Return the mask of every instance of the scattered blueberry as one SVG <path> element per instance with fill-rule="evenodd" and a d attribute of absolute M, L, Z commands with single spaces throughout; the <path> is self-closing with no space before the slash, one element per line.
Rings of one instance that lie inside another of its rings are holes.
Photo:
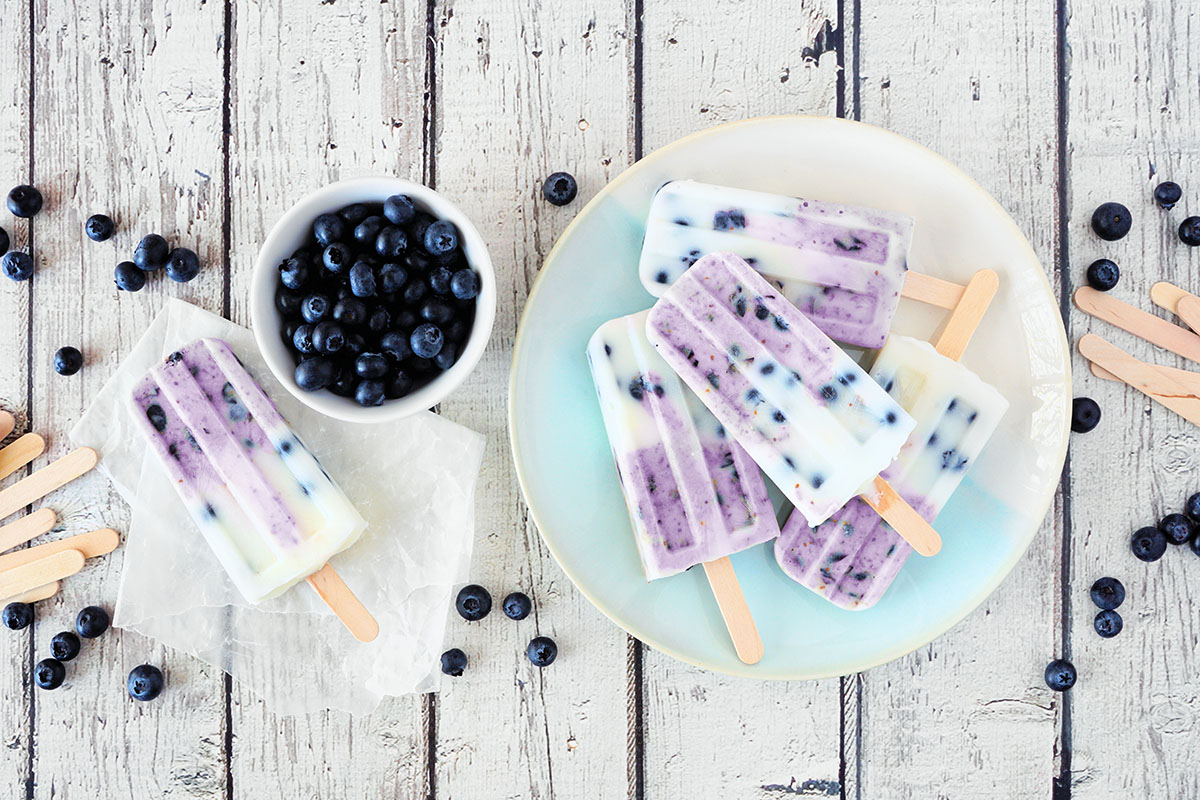
<path fill-rule="evenodd" d="M 1159 522 L 1158 528 L 1164 535 L 1168 543 L 1178 545 L 1186 543 L 1193 536 L 1194 528 L 1189 518 L 1182 514 L 1174 513 L 1166 516 Z"/>
<path fill-rule="evenodd" d="M 1200 246 L 1200 216 L 1192 216 L 1183 220 L 1180 225 L 1178 233 L 1180 240 L 1185 244 L 1192 247 Z"/>
<path fill-rule="evenodd" d="M 1200 523 L 1200 492 L 1190 495 L 1185 504 L 1184 513 L 1195 522 Z"/>
<path fill-rule="evenodd" d="M 322 214 L 316 218 L 313 224 L 313 235 L 319 245 L 324 248 L 335 242 L 341 241 L 345 235 L 345 221 L 339 216 L 332 214 Z"/>
<path fill-rule="evenodd" d="M 405 225 L 412 221 L 416 214 L 416 209 L 413 203 L 406 195 L 397 194 L 386 199 L 383 206 L 383 212 L 386 219 L 395 225 Z"/>
<path fill-rule="evenodd" d="M 526 594 L 519 592 L 513 592 L 505 597 L 502 605 L 505 615 L 514 620 L 523 620 L 528 616 L 532 608 L 532 603 L 530 599 Z"/>
<path fill-rule="evenodd" d="M 462 618 L 469 621 L 477 621 L 483 619 L 490 612 L 492 604 L 491 596 L 486 589 L 479 585 L 471 584 L 462 588 L 456 597 L 456 609 Z"/>
<path fill-rule="evenodd" d="M 55 635 L 51 640 L 50 649 L 51 656 L 61 662 L 66 662 L 72 660 L 79 654 L 81 647 L 80 639 L 74 632 L 64 631 Z"/>
<path fill-rule="evenodd" d="M 10 240 L 9 235 L 5 229 L 0 228 L 0 256 L 1 256 L 8 252 L 10 245 Z"/>
<path fill-rule="evenodd" d="M 470 300 L 475 298 L 479 291 L 479 281 L 477 273 L 469 268 L 463 268 L 453 273 L 450 283 L 450 290 L 454 297 L 460 300 Z"/>
<path fill-rule="evenodd" d="M 1143 527 L 1134 533 L 1131 539 L 1131 550 L 1138 559 L 1145 562 L 1155 562 L 1163 556 L 1167 548 L 1167 538 L 1161 531 L 1153 527 Z"/>
<path fill-rule="evenodd" d="M 544 198 L 553 205 L 563 206 L 571 202 L 577 195 L 578 187 L 575 178 L 569 173 L 560 171 L 552 173 L 545 179 L 542 189 Z"/>
<path fill-rule="evenodd" d="M 1117 202 L 1106 202 L 1097 207 L 1092 216 L 1091 223 L 1092 228 L 1096 234 L 1106 241 L 1116 241 L 1127 235 L 1131 227 L 1132 219 L 1128 208 Z"/>
<path fill-rule="evenodd" d="M 1125 598 L 1125 588 L 1119 580 L 1111 577 L 1103 577 L 1094 582 L 1090 591 L 1091 599 L 1097 607 L 1103 610 L 1112 610 L 1120 607 Z"/>
<path fill-rule="evenodd" d="M 375 275 L 370 265 L 362 261 L 358 261 L 350 269 L 349 278 L 351 290 L 356 297 L 365 298 L 375 295 L 377 287 Z"/>
<path fill-rule="evenodd" d="M 1200 556 L 1200 535 L 1196 535 L 1191 541 L 1190 546 L 1193 552 L 1198 556 Z"/>
<path fill-rule="evenodd" d="M 85 233 L 92 241 L 101 242 L 108 240 L 113 235 L 115 228 L 113 220 L 105 214 L 97 214 L 89 217 L 85 224 Z"/>
<path fill-rule="evenodd" d="M 29 185 L 19 185 L 11 189 L 7 197 L 7 206 L 11 213 L 17 217 L 30 218 L 36 215 L 41 209 L 43 205 L 43 197 L 38 189 Z"/>
<path fill-rule="evenodd" d="M 1101 413 L 1099 406 L 1093 399 L 1085 397 L 1074 398 L 1071 426 L 1072 431 L 1079 433 L 1087 433 L 1093 430 L 1100 421 Z"/>
<path fill-rule="evenodd" d="M 61 686 L 65 679 L 66 671 L 62 662 L 54 658 L 47 658 L 38 662 L 34 669 L 34 676 L 37 686 L 46 690 L 52 690 Z"/>
<path fill-rule="evenodd" d="M 527 648 L 527 654 L 531 662 L 539 668 L 543 668 L 553 663 L 557 656 L 557 646 L 553 640 L 548 637 L 540 636 L 531 640 Z"/>
<path fill-rule="evenodd" d="M 115 282 L 118 289 L 122 291 L 133 292 L 140 291 L 146 284 L 146 273 L 141 270 L 131 261 L 122 261 L 117 264 L 114 273 Z"/>
<path fill-rule="evenodd" d="M 1182 189 L 1177 183 L 1169 181 L 1160 183 L 1156 186 L 1153 192 L 1153 196 L 1155 201 L 1161 208 L 1169 210 L 1182 198 Z"/>
<path fill-rule="evenodd" d="M 34 262 L 31 256 L 23 251 L 14 250 L 6 253 L 0 259 L 0 268 L 6 277 L 14 281 L 25 281 L 32 277 L 34 270 Z"/>
<path fill-rule="evenodd" d="M 448 220 L 441 219 L 434 222 L 425 230 L 423 241 L 425 251 L 434 257 L 448 255 L 458 248 L 459 241 L 458 232 L 453 223 Z"/>
<path fill-rule="evenodd" d="M 132 699 L 140 701 L 150 701 L 159 696 L 163 689 L 165 684 L 162 672 L 155 666 L 143 664 L 134 668 L 129 674 L 127 681 L 127 692 Z"/>
<path fill-rule="evenodd" d="M 443 673 L 452 677 L 461 677 L 468 665 L 468 659 L 465 653 L 461 649 L 453 648 L 444 652 L 441 656 L 441 669 Z"/>
<path fill-rule="evenodd" d="M 1044 678 L 1047 685 L 1051 690 L 1060 692 L 1068 690 L 1075 685 L 1077 677 L 1076 669 L 1071 662 L 1062 659 L 1058 659 L 1049 663 L 1045 669 Z"/>
<path fill-rule="evenodd" d="M 1099 291 L 1109 291 L 1117 285 L 1120 275 L 1118 265 L 1111 260 L 1102 258 L 1091 263 L 1087 270 L 1086 276 L 1088 284 L 1093 288 Z"/>
<path fill-rule="evenodd" d="M 191 281 L 199 274 L 200 264 L 197 254 L 191 249 L 184 247 L 176 247 L 170 253 L 165 268 L 167 276 L 177 282 L 185 283 Z"/>
<path fill-rule="evenodd" d="M 21 630 L 31 624 L 34 618 L 34 613 L 32 605 L 27 603 L 14 602 L 6 605 L 0 615 L 4 626 L 12 630 Z"/>
<path fill-rule="evenodd" d="M 1120 614 L 1114 610 L 1102 610 L 1096 616 L 1094 620 L 1094 628 L 1099 635 L 1104 638 L 1111 638 L 1119 634 L 1123 627 L 1123 620 Z"/>
<path fill-rule="evenodd" d="M 331 355 L 341 350 L 345 344 L 345 335 L 341 326 L 336 322 L 326 320 L 316 325 L 313 331 L 313 344 L 317 351 L 327 355 Z"/>
<path fill-rule="evenodd" d="M 76 348 L 72 346 L 64 346 L 56 351 L 53 362 L 55 371 L 60 375 L 65 376 L 70 376 L 79 372 L 83 365 L 84 361 L 82 353 Z"/>
<path fill-rule="evenodd" d="M 82 637 L 91 639 L 99 637 L 108 629 L 110 622 L 109 615 L 103 608 L 96 606 L 88 606 L 79 612 L 76 621 L 76 632 Z"/>
<path fill-rule="evenodd" d="M 135 249 L 133 261 L 137 267 L 145 271 L 156 271 L 164 267 L 170 254 L 170 246 L 164 238 L 157 234 L 149 234 L 142 238 Z"/>

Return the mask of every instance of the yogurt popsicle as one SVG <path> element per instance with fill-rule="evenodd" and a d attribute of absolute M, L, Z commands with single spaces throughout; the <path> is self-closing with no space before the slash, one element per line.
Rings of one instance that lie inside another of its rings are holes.
<path fill-rule="evenodd" d="M 886 339 L 904 285 L 913 219 L 900 213 L 802 199 L 684 180 L 669 182 L 658 191 L 651 206 L 639 266 L 642 284 L 658 298 L 701 256 L 716 252 L 731 252 L 745 259 L 824 333 L 837 341 L 878 350 Z"/>
<path fill-rule="evenodd" d="M 329 558 L 354 543 L 367 523 L 299 439 L 224 341 L 199 338 L 177 351 L 148 372 L 132 393 L 133 415 L 199 529 L 242 595 L 252 604 L 278 594 L 299 581 L 320 573 Z"/>
<path fill-rule="evenodd" d="M 996 289 L 996 274 L 985 270 L 976 275 L 936 347 L 905 336 L 892 336 L 879 354 L 870 373 L 918 422 L 896 460 L 883 474 L 897 492 L 929 522 L 933 522 L 987 442 L 1009 405 L 999 392 L 956 361 Z M 856 497 L 820 525 L 812 529 L 801 515 L 792 513 L 775 545 L 776 560 L 787 575 L 837 605 L 854 611 L 869 608 L 877 602 L 895 578 L 912 549 L 874 510 Z"/>

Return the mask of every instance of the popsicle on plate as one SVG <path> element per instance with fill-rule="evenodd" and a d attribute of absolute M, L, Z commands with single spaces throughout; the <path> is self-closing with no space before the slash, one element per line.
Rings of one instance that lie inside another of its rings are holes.
<path fill-rule="evenodd" d="M 1001 394 L 957 361 L 994 293 L 997 280 L 994 272 L 982 271 L 973 278 L 936 347 L 914 338 L 893 335 L 878 355 L 870 374 L 917 420 L 917 426 L 884 476 L 901 496 L 929 522 L 933 522 L 995 430 L 1009 404 Z M 799 514 L 792 513 L 775 545 L 775 556 L 785 574 L 838 606 L 859 611 L 875 604 L 893 581 L 912 549 L 869 505 L 855 497 L 815 529 Z"/>
<path fill-rule="evenodd" d="M 641 561 L 648 579 L 663 578 L 703 562 L 711 577 L 716 568 L 733 577 L 727 556 L 778 536 L 778 527 L 759 468 L 664 362 L 645 338 L 647 311 L 606 322 L 591 336 L 587 354 Z M 726 614 L 725 598 L 717 596 Z"/>
<path fill-rule="evenodd" d="M 367 523 L 298 437 L 223 340 L 197 339 L 169 356 L 138 383 L 132 396 L 133 415 L 196 524 L 241 594 L 252 604 L 278 594 L 306 577 L 326 598 L 327 580 L 337 575 L 324 565 L 330 557 L 355 543 Z"/>
<path fill-rule="evenodd" d="M 884 344 L 904 285 L 913 219 L 903 214 L 682 180 L 664 184 L 652 201 L 639 266 L 642 284 L 658 298 L 699 258 L 713 252 L 731 252 L 743 258 L 765 276 L 785 298 L 800 309 L 823 333 L 840 342 L 876 350 Z"/>

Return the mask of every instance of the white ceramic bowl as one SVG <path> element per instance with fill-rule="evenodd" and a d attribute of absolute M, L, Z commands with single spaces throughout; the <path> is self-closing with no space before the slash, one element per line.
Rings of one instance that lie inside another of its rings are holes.
<path fill-rule="evenodd" d="M 382 177 L 344 180 L 311 192 L 288 210 L 273 227 L 259 251 L 251 284 L 251 321 L 257 344 L 273 374 L 294 396 L 313 409 L 330 416 L 350 422 L 381 422 L 403 418 L 435 405 L 459 386 L 480 360 L 490 337 L 496 309 L 496 284 L 494 270 L 483 239 L 468 218 L 460 210 L 435 191 L 423 185 L 398 178 Z M 473 326 L 465 347 L 455 365 L 406 397 L 386 400 L 377 407 L 362 407 L 352 398 L 341 397 L 327 390 L 308 392 L 301 390 L 294 380 L 294 361 L 281 336 L 282 320 L 273 302 L 278 282 L 278 265 L 303 244 L 316 217 L 357 202 L 380 202 L 395 194 L 407 194 L 419 208 L 454 223 L 460 234 L 460 245 L 468 262 L 479 275 L 480 287 Z"/>

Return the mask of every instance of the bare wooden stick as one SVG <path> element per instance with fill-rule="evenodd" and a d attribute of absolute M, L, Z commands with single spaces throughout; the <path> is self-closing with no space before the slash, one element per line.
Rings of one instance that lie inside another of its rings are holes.
<path fill-rule="evenodd" d="M 55 595 L 59 590 L 60 586 L 60 582 L 56 580 L 48 584 L 36 588 L 8 599 L 8 602 L 15 602 L 32 603 L 47 599 Z"/>
<path fill-rule="evenodd" d="M 1158 346 L 1196 362 L 1200 364 L 1200 336 L 1188 330 L 1121 301 L 1107 294 L 1085 286 L 1078 289 L 1074 295 L 1075 304 L 1083 311 L 1142 338 Z"/>
<path fill-rule="evenodd" d="M 342 622 L 359 641 L 366 642 L 372 641 L 378 636 L 379 628 L 378 623 L 371 614 L 344 582 L 331 565 L 327 564 L 317 572 L 307 578 L 308 583 L 315 589 L 320 597 L 335 613 Z"/>
<path fill-rule="evenodd" d="M 98 461 L 98 455 L 94 449 L 83 447 L 70 453 L 0 492 L 0 520 L 6 517 L 84 474 L 93 468 Z"/>
<path fill-rule="evenodd" d="M 955 309 L 965 289 L 962 285 L 910 270 L 906 274 L 902 292 L 903 297 L 915 300 L 946 309 Z"/>
<path fill-rule="evenodd" d="M 1200 397 L 1200 373 L 1167 366 L 1152 364 L 1146 364 L 1153 369 L 1153 373 L 1147 374 L 1147 385 L 1160 393 L 1171 393 L 1166 384 L 1153 382 L 1152 374 L 1160 373 L 1170 377 L 1174 381 L 1185 388 L 1194 396 Z M 1089 362 L 1092 373 L 1098 377 L 1108 380 L 1124 383 L 1123 380 L 1094 362 Z"/>
<path fill-rule="evenodd" d="M 763 644 L 748 606 L 746 602 L 730 559 L 726 556 L 703 564 L 706 575 L 739 659 L 747 664 L 756 664 L 761 660 L 764 650 Z"/>
<path fill-rule="evenodd" d="M 1200 425 L 1200 398 L 1195 397 L 1188 388 L 1177 382 L 1167 373 L 1158 370 L 1155 366 L 1139 360 L 1095 334 L 1085 334 L 1077 343 L 1078 350 L 1086 358 L 1118 377 L 1121 381 L 1145 394 L 1194 424 Z"/>
<path fill-rule="evenodd" d="M 935 348 L 939 354 L 956 361 L 960 359 L 999 287 L 999 277 L 995 271 L 984 269 L 974 274 L 963 291 L 949 318 L 945 327 L 935 344 Z"/>
<path fill-rule="evenodd" d="M 1150 292 L 1151 299 L 1154 304 L 1172 313 L 1176 313 L 1178 300 L 1189 293 L 1177 286 L 1168 282 L 1159 282 L 1152 286 Z"/>
<path fill-rule="evenodd" d="M 57 520 L 56 514 L 52 509 L 42 508 L 9 524 L 0 527 L 0 552 L 16 547 L 50 530 Z"/>
<path fill-rule="evenodd" d="M 66 550 L 0 573 L 0 600 L 29 592 L 54 581 L 60 580 L 76 573 L 83 567 L 85 557 L 77 550 Z"/>
<path fill-rule="evenodd" d="M 1190 294 L 1185 294 L 1179 298 L 1176 307 L 1176 313 L 1194 332 L 1200 332 L 1200 298 Z"/>
<path fill-rule="evenodd" d="M 92 558 L 107 554 L 115 550 L 119 543 L 119 535 L 114 529 L 105 528 L 61 539 L 36 546 L 19 550 L 0 556 L 0 573 L 12 569 L 63 551 L 72 550 L 79 552 L 86 558 Z"/>
<path fill-rule="evenodd" d="M 0 411 L 0 441 L 11 433 L 15 426 L 15 420 L 11 413 L 4 411 Z"/>
<path fill-rule="evenodd" d="M 35 433 L 27 433 L 0 450 L 0 480 L 6 478 L 41 454 L 45 448 L 44 438 Z"/>
<path fill-rule="evenodd" d="M 922 556 L 934 556 L 940 551 L 942 544 L 940 536 L 934 528 L 918 513 L 881 477 L 876 477 L 874 483 L 877 496 L 865 494 L 861 498 L 873 509 L 903 538 Z"/>

